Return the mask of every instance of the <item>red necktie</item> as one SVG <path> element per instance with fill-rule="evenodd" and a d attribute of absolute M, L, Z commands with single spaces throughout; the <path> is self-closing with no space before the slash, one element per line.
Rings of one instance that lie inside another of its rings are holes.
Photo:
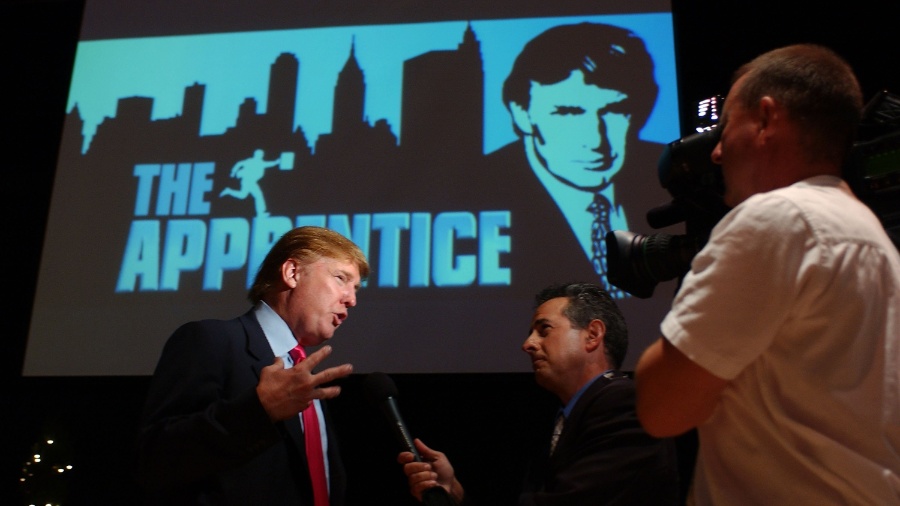
<path fill-rule="evenodd" d="M 304 435 L 307 461 L 311 477 L 315 506 L 329 506 L 329 501 L 324 459 L 319 423 L 314 404 L 311 403 L 309 407 L 301 412 L 304 425 Z M 299 345 L 288 352 L 295 364 L 300 362 L 306 358 L 305 350 Z"/>

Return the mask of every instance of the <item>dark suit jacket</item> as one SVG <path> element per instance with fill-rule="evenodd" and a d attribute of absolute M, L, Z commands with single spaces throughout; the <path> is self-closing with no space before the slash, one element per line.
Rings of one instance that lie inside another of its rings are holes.
<path fill-rule="evenodd" d="M 143 413 L 139 438 L 139 479 L 147 491 L 147 502 L 152 504 L 293 505 L 314 504 L 299 417 L 283 422 L 271 423 L 255 391 L 261 368 L 273 364 L 274 356 L 260 326 L 250 311 L 241 317 L 226 321 L 206 320 L 182 325 L 167 341 L 153 376 Z M 332 505 L 343 505 L 345 493 L 345 475 L 335 435 L 327 423 L 329 443 L 328 451 Z"/>
<path fill-rule="evenodd" d="M 656 439 L 644 432 L 637 418 L 635 408 L 635 390 L 632 380 L 620 373 L 615 373 L 611 378 L 600 377 L 581 396 L 567 418 L 555 451 L 549 459 L 549 430 L 546 444 L 541 447 L 538 458 L 527 479 L 525 491 L 520 497 L 519 506 L 543 505 L 564 506 L 606 505 L 639 506 L 666 506 L 679 504 L 678 473 L 674 441 L 667 439 Z"/>

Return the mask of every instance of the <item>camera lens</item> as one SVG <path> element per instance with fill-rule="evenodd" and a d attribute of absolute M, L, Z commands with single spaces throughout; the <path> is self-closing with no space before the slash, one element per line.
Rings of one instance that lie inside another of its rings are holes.
<path fill-rule="evenodd" d="M 701 246 L 696 241 L 684 235 L 673 235 L 661 233 L 642 235 L 619 230 L 609 232 L 605 237 L 607 252 L 608 279 L 610 283 L 638 297 L 645 298 L 651 297 L 655 288 L 658 283 L 681 277 L 689 270 L 691 261 Z"/>

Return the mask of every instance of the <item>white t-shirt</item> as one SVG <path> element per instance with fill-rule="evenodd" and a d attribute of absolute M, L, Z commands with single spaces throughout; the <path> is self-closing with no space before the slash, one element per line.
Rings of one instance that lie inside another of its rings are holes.
<path fill-rule="evenodd" d="M 735 505 L 789 504 L 794 505 L 900 504 L 900 256 L 875 215 L 854 197 L 843 180 L 819 175 L 788 187 L 751 197 L 727 214 L 714 229 L 706 246 L 697 256 L 660 328 L 667 339 L 690 359 L 714 375 L 730 381 L 711 417 L 698 427 L 700 443 L 693 493 L 696 504 Z"/>

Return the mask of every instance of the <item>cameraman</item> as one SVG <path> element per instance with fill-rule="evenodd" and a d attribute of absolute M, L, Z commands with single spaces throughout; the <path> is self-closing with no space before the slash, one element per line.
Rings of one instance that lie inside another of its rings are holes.
<path fill-rule="evenodd" d="M 678 435 L 697 427 L 700 441 L 692 494 L 697 505 L 718 504 L 898 504 L 900 500 L 900 258 L 876 216 L 854 196 L 839 174 L 854 137 L 862 106 L 860 87 L 850 67 L 832 51 L 815 45 L 794 45 L 764 53 L 738 70 L 724 107 L 721 137 L 711 156 L 722 168 L 726 204 L 734 208 L 716 225 L 706 245 L 697 255 L 661 327 L 663 337 L 645 351 L 636 368 L 639 419 L 649 433 L 658 437 Z"/>

